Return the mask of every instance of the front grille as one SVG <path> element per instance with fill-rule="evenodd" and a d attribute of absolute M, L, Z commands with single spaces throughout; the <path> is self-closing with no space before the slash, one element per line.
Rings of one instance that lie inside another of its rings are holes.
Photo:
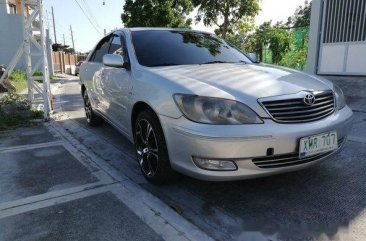
<path fill-rule="evenodd" d="M 268 111 L 271 116 L 276 122 L 285 123 L 296 123 L 309 122 L 319 120 L 324 118 L 332 114 L 335 110 L 335 106 L 334 95 L 332 91 L 323 91 L 321 92 L 316 92 L 313 94 L 315 97 L 315 103 L 311 106 L 304 104 L 304 99 L 306 92 L 303 93 L 304 97 L 297 96 L 294 98 L 283 99 L 273 100 L 265 100 L 261 102 L 264 108 Z"/>
<path fill-rule="evenodd" d="M 277 168 L 293 166 L 312 162 L 318 160 L 327 156 L 334 152 L 334 151 L 331 152 L 323 153 L 305 158 L 299 158 L 299 153 L 293 153 L 278 155 L 269 156 L 256 158 L 252 159 L 252 161 L 257 167 L 269 169 L 270 168 Z M 343 145 L 344 139 L 345 138 L 342 138 L 338 140 L 338 150 Z"/>

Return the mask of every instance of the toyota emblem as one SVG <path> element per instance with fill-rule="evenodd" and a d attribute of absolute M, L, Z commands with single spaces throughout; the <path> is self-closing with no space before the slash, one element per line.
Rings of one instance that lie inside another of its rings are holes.
<path fill-rule="evenodd" d="M 310 93 L 308 94 L 306 94 L 306 95 L 303 100 L 303 101 L 306 105 L 311 106 L 315 103 L 316 99 L 314 95 Z"/>

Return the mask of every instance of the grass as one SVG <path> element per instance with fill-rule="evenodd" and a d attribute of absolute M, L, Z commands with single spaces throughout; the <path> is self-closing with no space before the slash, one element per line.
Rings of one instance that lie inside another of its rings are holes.
<path fill-rule="evenodd" d="M 0 131 L 21 126 L 27 126 L 31 124 L 33 119 L 39 119 L 43 118 L 43 111 L 33 110 L 30 103 L 26 98 L 14 93 L 10 93 L 0 100 Z"/>
<path fill-rule="evenodd" d="M 25 72 L 21 70 L 14 70 L 8 79 L 13 86 L 15 87 L 15 92 L 18 93 L 18 94 L 27 89 L 27 77 Z M 39 70 L 36 70 L 33 76 L 39 76 L 37 77 L 43 76 L 43 72 Z M 51 74 L 50 79 L 54 78 L 53 77 Z M 37 81 L 40 83 L 42 83 L 42 81 Z"/>
<path fill-rule="evenodd" d="M 15 87 L 15 91 L 16 93 L 20 93 L 26 89 L 27 89 L 27 79 L 26 74 L 24 71 L 18 70 L 16 70 L 12 72 L 12 73 L 8 78 L 11 84 Z"/>

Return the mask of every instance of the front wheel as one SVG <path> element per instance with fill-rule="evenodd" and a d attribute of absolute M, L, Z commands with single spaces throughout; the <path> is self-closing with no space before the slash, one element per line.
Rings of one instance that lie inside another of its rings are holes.
<path fill-rule="evenodd" d="M 156 115 L 153 111 L 148 109 L 140 113 L 137 118 L 135 123 L 134 136 L 136 150 L 138 162 L 140 166 L 142 172 L 145 178 L 150 182 L 156 184 L 160 184 L 165 183 L 172 179 L 176 174 L 171 168 L 168 153 L 164 136 L 160 123 Z"/>
<path fill-rule="evenodd" d="M 85 91 L 83 95 L 84 104 L 84 108 L 87 120 L 87 121 L 89 125 L 94 127 L 95 126 L 101 125 L 103 123 L 103 119 L 99 116 L 95 114 L 92 108 L 89 97 L 86 91 Z"/>

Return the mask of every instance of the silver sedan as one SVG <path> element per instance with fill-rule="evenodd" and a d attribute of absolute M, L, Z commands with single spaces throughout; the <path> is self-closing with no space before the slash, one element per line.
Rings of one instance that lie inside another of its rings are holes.
<path fill-rule="evenodd" d="M 107 121 L 134 143 L 136 148 L 137 159 L 143 174 L 150 182 L 159 183 L 168 181 L 178 172 L 198 179 L 214 181 L 236 180 L 263 176 L 302 169 L 326 159 L 342 148 L 350 131 L 353 115 L 351 109 L 347 106 L 341 89 L 328 80 L 291 69 L 259 63 L 227 42 L 210 33 L 189 30 L 152 28 L 119 29 L 101 40 L 96 46 L 80 69 L 81 88 L 84 101 L 87 120 L 90 125 L 95 126 Z"/>

